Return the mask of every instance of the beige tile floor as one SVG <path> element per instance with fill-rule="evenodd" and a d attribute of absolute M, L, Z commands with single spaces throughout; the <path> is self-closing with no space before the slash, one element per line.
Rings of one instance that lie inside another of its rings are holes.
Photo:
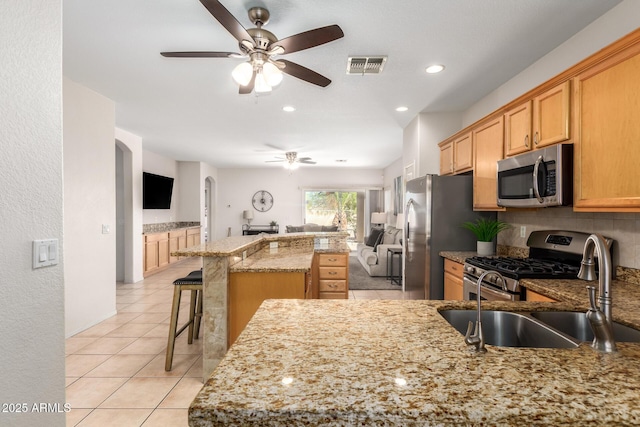
<path fill-rule="evenodd" d="M 177 339 L 172 372 L 164 371 L 165 355 L 173 290 L 173 280 L 201 267 L 201 259 L 189 259 L 134 284 L 116 284 L 117 314 L 110 318 L 66 340 L 66 400 L 73 408 L 67 415 L 67 426 L 125 427 L 130 426 L 169 426 L 174 427 L 187 426 L 187 411 L 191 402 L 202 386 L 201 340 L 197 340 L 191 345 L 187 344 L 186 331 Z M 372 291 L 350 291 L 349 299 L 403 299 L 402 291 Z M 185 321 L 188 311 L 188 300 L 186 292 L 182 297 L 181 314 L 181 323 Z"/>

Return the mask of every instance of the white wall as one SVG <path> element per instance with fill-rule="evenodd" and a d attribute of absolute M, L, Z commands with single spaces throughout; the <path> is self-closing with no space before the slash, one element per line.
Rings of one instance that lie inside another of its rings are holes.
<path fill-rule="evenodd" d="M 115 103 L 101 95 L 65 78 L 63 82 L 64 162 L 65 298 L 65 335 L 70 336 L 107 318 L 116 313 L 115 296 L 115 276 L 116 268 L 115 249 L 116 227 L 115 202 Z M 102 225 L 107 225 L 113 231 L 103 235 Z"/>
<path fill-rule="evenodd" d="M 276 220 L 280 226 L 280 232 L 283 233 L 286 225 L 302 225 L 304 220 L 303 215 L 304 211 L 303 190 L 308 189 L 357 189 L 382 188 L 383 182 L 383 170 L 374 169 L 311 168 L 302 167 L 291 173 L 282 168 L 244 169 L 218 169 L 218 178 L 217 214 L 216 234 L 217 238 L 226 237 L 228 228 L 231 227 L 231 235 L 241 235 L 241 225 L 246 222 L 242 217 L 243 210 L 253 209 L 251 199 L 254 193 L 260 190 L 270 191 L 274 198 L 274 204 L 272 210 L 262 213 L 255 210 L 253 224 L 264 225 Z"/>
<path fill-rule="evenodd" d="M 2 192 L 0 215 L 0 233 L 3 238 L 3 250 L 0 259 L 0 301 L 2 349 L 0 353 L 0 402 L 4 404 L 25 402 L 29 406 L 41 402 L 61 405 L 65 404 L 63 266 L 66 256 L 63 249 L 62 104 L 61 48 L 62 42 L 61 1 L 22 0 L 3 3 L 0 19 L 0 55 L 2 59 L 0 85 L 0 143 L 2 147 L 0 158 L 0 185 Z M 4 426 L 65 426 L 65 413 L 18 413 L 2 412 L 0 416 L 0 424 Z M 59 238 L 61 263 L 53 266 L 32 270 L 32 240 Z"/>
<path fill-rule="evenodd" d="M 634 0 L 625 0 L 558 47 L 485 97 L 464 112 L 462 128 L 473 123 L 542 83 L 557 75 L 594 53 L 634 30 L 640 27 L 640 1 Z"/>
<path fill-rule="evenodd" d="M 123 234 L 125 239 L 123 256 L 125 266 L 124 283 L 134 283 L 143 279 L 143 254 L 141 237 L 143 221 L 142 198 L 142 159 L 143 155 L 142 144 L 142 138 L 129 132 L 116 128 L 115 132 L 116 144 L 120 145 L 123 150 L 123 163 L 130 166 L 128 171 L 125 165 L 124 175 L 125 199 L 123 208 L 125 219 Z"/>
<path fill-rule="evenodd" d="M 419 113 L 403 131 L 403 163 L 405 168 L 413 163 L 415 164 L 413 179 L 428 174 L 439 174 L 439 162 L 440 152 L 437 144 L 461 129 L 461 113 Z"/>
<path fill-rule="evenodd" d="M 201 221 L 201 201 L 204 196 L 204 182 L 200 177 L 201 166 L 201 162 L 177 162 L 178 172 L 176 183 L 178 190 L 178 198 L 174 197 L 174 202 L 176 202 L 178 221 Z"/>

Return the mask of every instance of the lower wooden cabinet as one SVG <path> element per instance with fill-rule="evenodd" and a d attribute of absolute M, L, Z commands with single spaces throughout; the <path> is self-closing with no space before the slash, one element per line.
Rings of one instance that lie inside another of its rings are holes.
<path fill-rule="evenodd" d="M 246 326 L 264 300 L 269 299 L 304 299 L 307 291 L 308 274 L 303 272 L 237 272 L 230 273 L 228 297 L 228 345 L 231 346 Z"/>
<path fill-rule="evenodd" d="M 325 299 L 348 299 L 348 277 L 349 273 L 348 266 L 348 259 L 349 255 L 346 253 L 316 253 L 314 257 L 314 277 L 317 277 L 316 281 L 317 285 L 314 294 L 314 298 Z"/>
<path fill-rule="evenodd" d="M 456 301 L 464 300 L 463 291 L 463 277 L 464 273 L 463 266 L 464 265 L 448 259 L 444 259 L 444 300 L 458 300 Z"/>
<path fill-rule="evenodd" d="M 536 302 L 559 302 L 556 300 L 548 297 L 538 293 L 530 290 L 531 289 L 526 289 L 526 301 L 531 302 L 531 301 Z"/>
<path fill-rule="evenodd" d="M 143 276 L 145 277 L 160 271 L 172 263 L 180 261 L 183 257 L 176 257 L 171 255 L 171 253 L 184 248 L 200 244 L 200 227 L 192 227 L 192 228 L 172 230 L 166 232 L 150 233 L 143 235 Z"/>

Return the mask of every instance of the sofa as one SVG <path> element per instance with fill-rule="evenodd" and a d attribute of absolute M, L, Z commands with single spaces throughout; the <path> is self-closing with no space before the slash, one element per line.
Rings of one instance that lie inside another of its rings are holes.
<path fill-rule="evenodd" d="M 358 243 L 356 248 L 357 258 L 367 272 L 371 276 L 387 276 L 387 249 L 392 248 L 402 248 L 402 230 L 388 225 L 385 230 L 373 230 L 364 243 Z"/>
<path fill-rule="evenodd" d="M 297 226 L 287 225 L 285 228 L 286 233 L 301 232 L 333 232 L 338 231 L 338 226 L 325 226 L 312 223 L 308 223 L 303 225 Z"/>

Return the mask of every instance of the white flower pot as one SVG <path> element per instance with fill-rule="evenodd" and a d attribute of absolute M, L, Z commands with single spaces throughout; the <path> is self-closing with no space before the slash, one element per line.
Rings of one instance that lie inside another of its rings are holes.
<path fill-rule="evenodd" d="M 485 242 L 477 241 L 477 252 L 478 256 L 490 256 L 495 254 L 494 243 L 495 242 Z"/>

